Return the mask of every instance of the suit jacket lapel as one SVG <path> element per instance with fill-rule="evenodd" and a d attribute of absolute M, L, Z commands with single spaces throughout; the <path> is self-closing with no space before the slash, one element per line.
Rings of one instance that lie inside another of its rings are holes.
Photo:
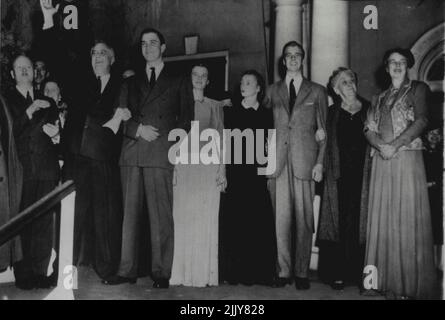
<path fill-rule="evenodd" d="M 166 71 L 164 66 L 164 68 L 161 72 L 151 92 L 149 92 L 148 99 L 147 103 L 149 103 L 155 99 L 165 91 L 171 83 L 170 84 L 168 72 Z"/>
<path fill-rule="evenodd" d="M 298 107 L 302 105 L 302 103 L 307 97 L 311 91 L 311 87 L 309 83 L 310 82 L 305 79 L 303 79 L 300 89 L 297 95 L 295 104 L 293 110 L 296 110 Z"/>
<path fill-rule="evenodd" d="M 144 68 L 144 71 L 138 75 L 137 75 L 139 78 L 137 82 L 138 84 L 139 82 L 139 92 L 141 99 L 140 97 L 139 110 L 143 104 L 147 99 L 151 91 L 149 85 L 149 83 L 147 75 Z"/>

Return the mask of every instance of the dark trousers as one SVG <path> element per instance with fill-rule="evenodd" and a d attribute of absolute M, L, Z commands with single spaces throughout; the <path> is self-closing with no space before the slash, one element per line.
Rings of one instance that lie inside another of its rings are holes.
<path fill-rule="evenodd" d="M 156 279 L 169 279 L 171 275 L 173 256 L 174 236 L 173 215 L 172 211 L 173 195 L 173 171 L 168 169 L 156 168 L 128 167 L 121 167 L 121 173 L 123 197 L 124 201 L 124 214 L 122 246 L 122 255 L 118 275 L 125 277 L 134 278 L 138 276 L 137 272 L 139 260 L 139 241 L 140 237 L 148 236 L 148 232 L 144 234 L 140 230 L 139 226 L 143 214 L 148 214 L 150 225 L 151 247 L 151 265 L 152 277 Z M 145 200 L 148 212 L 143 212 L 143 203 Z"/>
<path fill-rule="evenodd" d="M 50 211 L 26 226 L 21 234 L 21 239 L 23 255 L 23 259 L 14 266 L 16 280 L 25 279 L 35 276 L 46 276 L 51 256 L 53 246 L 54 220 L 55 207 Z M 23 190 L 21 203 L 20 207 L 21 211 L 33 204 L 52 191 L 57 185 L 57 181 L 47 180 L 25 180 L 23 184 Z"/>
<path fill-rule="evenodd" d="M 76 189 L 74 229 L 73 260 L 75 265 L 88 264 L 92 263 L 98 275 L 103 279 L 116 273 L 120 258 L 122 215 L 122 206 L 119 173 L 119 167 L 115 164 L 91 159 L 76 155 L 73 162 L 67 163 L 69 175 L 73 177 Z"/>

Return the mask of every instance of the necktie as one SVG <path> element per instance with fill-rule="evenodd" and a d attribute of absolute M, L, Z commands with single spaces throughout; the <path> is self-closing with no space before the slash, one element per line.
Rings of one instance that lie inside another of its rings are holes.
<path fill-rule="evenodd" d="M 151 67 L 150 70 L 151 71 L 149 83 L 150 88 L 151 90 L 154 86 L 156 82 L 156 78 L 155 69 L 154 67 Z"/>
<path fill-rule="evenodd" d="M 289 86 L 290 99 L 289 104 L 290 113 L 292 113 L 293 108 L 296 101 L 296 90 L 294 84 L 294 79 L 292 79 Z"/>
<path fill-rule="evenodd" d="M 29 90 L 27 93 L 26 99 L 26 103 L 29 107 L 33 102 L 33 100 L 31 96 Z"/>
<path fill-rule="evenodd" d="M 102 85 L 101 78 L 99 75 L 97 78 L 97 86 L 99 94 L 103 93 L 102 92 Z"/>

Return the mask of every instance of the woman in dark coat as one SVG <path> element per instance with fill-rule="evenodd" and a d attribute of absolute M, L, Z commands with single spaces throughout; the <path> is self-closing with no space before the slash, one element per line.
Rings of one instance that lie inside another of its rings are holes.
<path fill-rule="evenodd" d="M 343 289 L 345 283 L 349 284 L 360 285 L 363 267 L 364 251 L 364 244 L 366 236 L 366 226 L 367 192 L 370 158 L 369 159 L 370 150 L 363 130 L 368 108 L 370 106 L 369 102 L 357 95 L 357 79 L 355 74 L 352 70 L 342 67 L 334 71 L 330 81 L 330 85 L 337 96 L 336 102 L 329 109 L 327 127 L 327 133 L 328 143 L 325 161 L 326 175 L 324 185 L 324 191 L 319 222 L 318 241 L 320 249 L 320 263 L 319 270 L 321 279 L 337 290 Z"/>
<path fill-rule="evenodd" d="M 0 228 L 12 218 L 19 213 L 19 207 L 22 189 L 22 168 L 17 154 L 14 137 L 12 131 L 12 120 L 6 105 L 2 97 L 0 97 Z M 14 263 L 22 259 L 21 243 L 18 236 L 5 244 L 0 244 L 0 273 L 4 271 Z"/>

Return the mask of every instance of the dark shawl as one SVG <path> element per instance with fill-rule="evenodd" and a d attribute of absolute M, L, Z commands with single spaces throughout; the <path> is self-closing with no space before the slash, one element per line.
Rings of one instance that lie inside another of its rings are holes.
<path fill-rule="evenodd" d="M 338 198 L 337 181 L 340 177 L 340 158 L 337 137 L 337 126 L 341 101 L 333 105 L 329 108 L 327 124 L 327 146 L 324 166 L 325 170 L 324 188 L 321 206 L 318 230 L 318 240 L 325 240 L 339 242 L 339 209 Z M 370 147 L 368 144 L 364 164 L 360 216 L 360 244 L 364 244 L 366 240 L 367 216 L 369 188 L 369 182 L 371 167 Z M 365 123 L 367 111 L 371 104 L 365 99 L 358 97 L 361 102 L 365 112 L 362 112 L 364 118 L 362 119 Z"/>
<path fill-rule="evenodd" d="M 1 210 L 0 215 L 0 227 L 19 213 L 19 208 L 22 189 L 22 183 L 23 176 L 22 167 L 19 161 L 16 149 L 12 128 L 12 119 L 5 103 L 2 97 L 0 97 L 0 121 L 2 136 L 2 145 L 4 150 L 7 155 L 7 177 L 8 183 L 6 184 L 7 192 L 5 193 L 9 194 L 9 199 L 0 199 L 0 201 L 9 202 L 9 205 L 3 206 L 7 210 Z M 16 238 L 3 245 L 0 246 L 0 269 L 6 268 L 22 258 L 21 246 L 19 237 Z"/>

